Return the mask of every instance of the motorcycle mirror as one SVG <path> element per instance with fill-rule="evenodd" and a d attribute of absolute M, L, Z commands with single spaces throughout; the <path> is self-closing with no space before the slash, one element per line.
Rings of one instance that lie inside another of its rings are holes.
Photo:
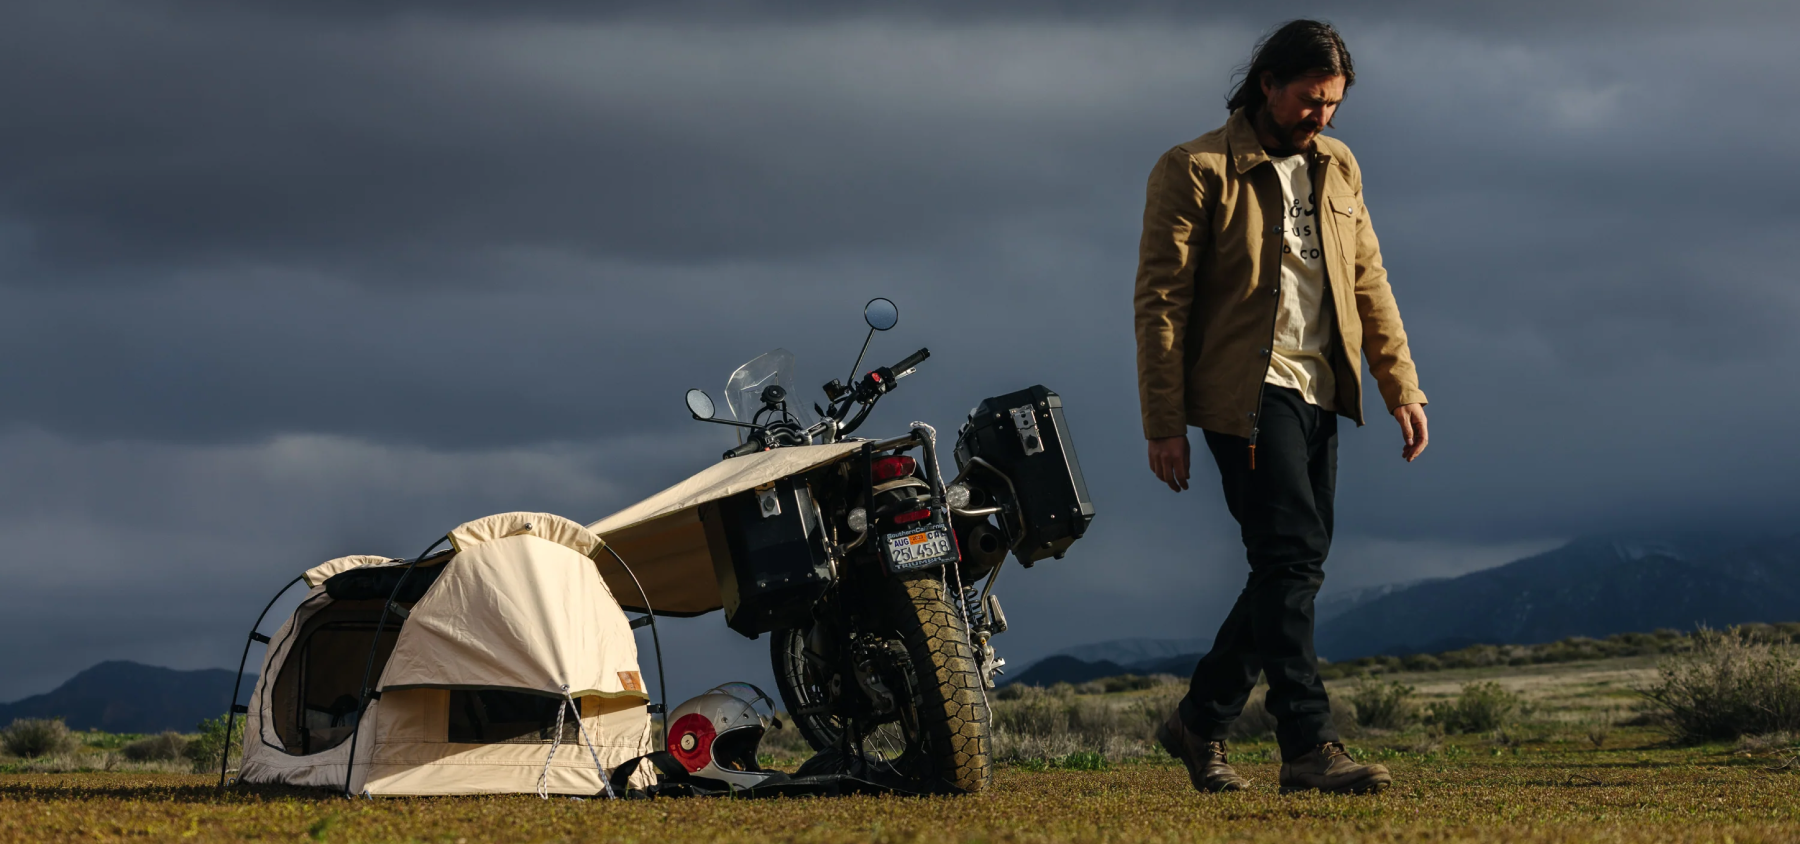
<path fill-rule="evenodd" d="M 715 406 L 712 399 L 705 391 L 696 388 L 687 391 L 686 398 L 687 407 L 696 419 L 709 420 L 715 416 Z"/>
<path fill-rule="evenodd" d="M 892 301 L 886 298 L 879 297 L 869 301 L 865 307 L 865 320 L 872 329 L 878 331 L 885 331 L 894 327 L 898 320 L 898 308 Z"/>

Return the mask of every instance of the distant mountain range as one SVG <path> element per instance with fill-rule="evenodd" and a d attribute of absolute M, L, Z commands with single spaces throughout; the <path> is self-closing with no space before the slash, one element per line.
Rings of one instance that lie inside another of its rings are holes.
<path fill-rule="evenodd" d="M 1211 647 L 1211 639 L 1168 639 L 1132 638 L 1090 644 L 1067 649 L 1031 664 L 1013 677 L 1002 676 L 1001 684 L 1022 683 L 1027 685 L 1048 686 L 1060 682 L 1080 683 L 1121 674 L 1190 674 L 1197 657 Z"/>
<path fill-rule="evenodd" d="M 1438 581 L 1443 578 L 1428 578 L 1352 589 L 1320 595 L 1315 601 L 1315 624 L 1321 624 L 1338 617 L 1362 605 L 1394 593 L 1425 583 Z"/>
<path fill-rule="evenodd" d="M 1718 539 L 1628 541 L 1606 538 L 1581 539 L 1543 554 L 1454 578 L 1423 580 L 1340 593 L 1317 602 L 1316 640 L 1321 657 L 1335 661 L 1382 654 L 1436 653 L 1477 644 L 1538 644 L 1576 636 L 1603 637 L 1619 633 L 1800 620 L 1800 540 L 1800 536 L 1720 550 Z M 1071 648 L 1033 664 L 1005 682 L 1047 686 L 1059 682 L 1079 683 L 1125 673 L 1187 675 L 1210 643 L 1205 640 L 1133 639 Z"/>
<path fill-rule="evenodd" d="M 0 728 L 20 718 L 62 718 L 71 729 L 95 729 L 119 733 L 193 732 L 201 720 L 226 714 L 236 671 L 223 669 L 177 670 L 124 661 L 107 661 L 84 670 L 53 691 L 0 705 Z M 247 672 L 243 682 L 245 698 L 257 675 Z"/>
<path fill-rule="evenodd" d="M 1321 656 L 1339 661 L 1362 656 L 1444 651 L 1478 643 L 1501 644 L 1543 643 L 1573 636 L 1597 637 L 1626 632 L 1800 620 L 1800 536 L 1721 551 L 1693 543 L 1620 541 L 1584 538 L 1543 554 L 1454 578 L 1420 583 L 1359 604 L 1317 626 L 1316 638 Z"/>
<path fill-rule="evenodd" d="M 1168 639 L 1146 638 L 1127 638 L 1073 647 L 1056 653 L 1089 662 L 1109 661 L 1123 665 L 1128 665 L 1165 659 L 1170 657 L 1206 651 L 1210 648 L 1211 640 L 1202 638 Z"/>

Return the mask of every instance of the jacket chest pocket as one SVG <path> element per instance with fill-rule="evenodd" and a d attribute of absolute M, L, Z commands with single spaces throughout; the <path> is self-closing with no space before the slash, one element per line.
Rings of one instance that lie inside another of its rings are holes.
<path fill-rule="evenodd" d="M 1356 257 L 1356 232 L 1357 216 L 1363 212 L 1360 196 L 1355 194 L 1340 194 L 1327 197 L 1333 235 L 1340 253 L 1353 267 Z"/>

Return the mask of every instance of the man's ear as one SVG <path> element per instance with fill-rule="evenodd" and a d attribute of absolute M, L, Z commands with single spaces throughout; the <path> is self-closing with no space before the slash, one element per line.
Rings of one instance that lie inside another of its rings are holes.
<path fill-rule="evenodd" d="M 1259 85 L 1264 95 L 1265 99 L 1271 99 L 1281 86 L 1275 85 L 1273 73 L 1265 70 L 1260 73 L 1259 80 Z"/>

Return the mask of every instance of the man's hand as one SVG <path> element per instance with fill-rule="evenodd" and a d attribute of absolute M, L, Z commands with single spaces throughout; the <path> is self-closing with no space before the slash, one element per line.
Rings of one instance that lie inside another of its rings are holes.
<path fill-rule="evenodd" d="M 1190 447 L 1186 434 L 1176 436 L 1148 440 L 1148 456 L 1150 468 L 1157 478 L 1167 484 L 1173 491 L 1180 492 L 1188 487 L 1190 463 Z"/>
<path fill-rule="evenodd" d="M 1412 403 L 1396 408 L 1393 414 L 1400 427 L 1405 443 L 1402 452 L 1403 459 L 1410 462 L 1426 449 L 1429 440 L 1427 418 L 1422 404 Z"/>

